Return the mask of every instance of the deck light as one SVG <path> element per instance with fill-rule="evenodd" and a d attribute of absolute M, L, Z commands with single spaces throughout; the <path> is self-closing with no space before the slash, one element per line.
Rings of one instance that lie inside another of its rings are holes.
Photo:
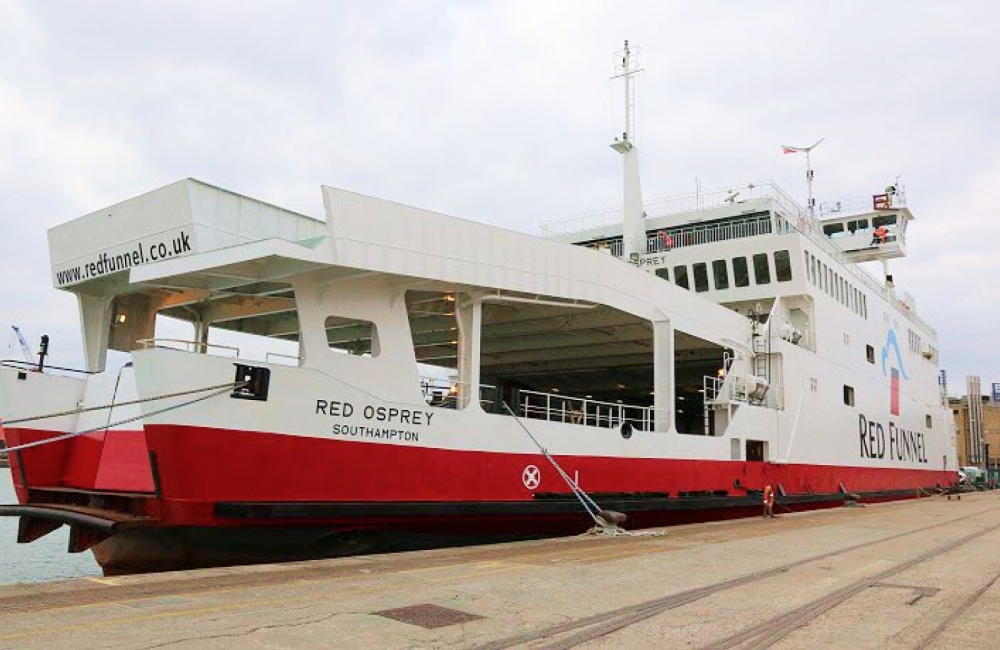
<path fill-rule="evenodd" d="M 120 326 L 125 324 L 127 320 L 127 315 L 124 313 L 119 313 L 114 317 L 114 322 L 116 326 Z"/>

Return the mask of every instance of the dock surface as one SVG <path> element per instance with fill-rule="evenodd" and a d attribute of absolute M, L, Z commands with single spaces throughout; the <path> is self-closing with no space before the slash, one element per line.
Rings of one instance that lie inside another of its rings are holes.
<path fill-rule="evenodd" d="M 990 646 L 1000 605 L 1000 493 L 965 494 L 960 501 L 936 497 L 903 502 L 669 528 L 657 534 L 616 537 L 585 536 L 484 546 L 280 564 L 0 587 L 0 648 L 469 648 L 498 650 L 504 648 L 945 648 Z"/>

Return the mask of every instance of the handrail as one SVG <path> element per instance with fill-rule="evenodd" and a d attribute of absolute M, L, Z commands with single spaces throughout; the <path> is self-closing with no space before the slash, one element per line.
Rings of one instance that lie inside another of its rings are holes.
<path fill-rule="evenodd" d="M 612 429 L 627 422 L 640 431 L 654 431 L 659 423 L 666 429 L 670 410 L 569 396 L 558 393 L 546 393 L 521 389 L 519 393 L 521 397 L 519 408 L 523 417 L 579 425 L 605 426 Z"/>
<path fill-rule="evenodd" d="M 236 357 L 240 357 L 240 349 L 235 347 L 217 344 L 179 339 L 164 339 L 152 338 L 138 340 L 137 343 L 142 344 L 143 349 L 156 348 L 162 347 L 169 349 L 176 349 L 169 346 L 164 346 L 159 344 L 166 343 L 175 343 L 184 344 L 188 348 L 184 351 L 194 352 L 200 349 L 208 350 L 210 348 L 215 348 L 233 351 Z"/>
<path fill-rule="evenodd" d="M 290 355 L 278 353 L 270 352 L 265 353 L 265 363 L 271 363 L 270 359 L 272 356 L 275 357 L 293 360 L 300 363 L 302 361 L 302 357 L 295 355 Z"/>

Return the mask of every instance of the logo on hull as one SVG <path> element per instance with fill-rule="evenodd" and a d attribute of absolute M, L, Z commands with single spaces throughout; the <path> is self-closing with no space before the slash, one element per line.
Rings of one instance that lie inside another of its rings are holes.
<path fill-rule="evenodd" d="M 881 351 L 881 363 L 883 375 L 890 376 L 890 414 L 900 416 L 900 379 L 909 380 L 905 369 L 895 330 L 890 328 L 887 334 L 886 342 Z M 891 352 L 894 357 L 894 363 L 887 364 Z"/>

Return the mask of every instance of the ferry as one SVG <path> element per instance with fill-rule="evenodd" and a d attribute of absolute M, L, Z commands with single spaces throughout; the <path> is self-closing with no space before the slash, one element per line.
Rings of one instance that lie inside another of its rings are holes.
<path fill-rule="evenodd" d="M 897 290 L 888 263 L 907 254 L 906 235 L 914 220 L 900 183 L 847 202 L 800 205 L 772 182 L 755 182 L 645 203 L 641 197 L 637 148 L 631 135 L 634 60 L 626 48 L 618 63 L 625 83 L 626 129 L 611 145 L 624 162 L 623 207 L 545 224 L 539 237 L 323 186 L 324 221 L 188 178 L 71 221 L 48 231 L 53 284 L 78 299 L 86 367 L 74 370 L 8 361 L 0 365 L 0 405 L 18 503 L 0 506 L 0 515 L 20 517 L 18 542 L 27 543 L 68 525 L 70 553 L 91 550 L 108 574 L 284 560 L 581 532 L 591 523 L 572 486 L 580 486 L 600 507 L 624 513 L 630 528 L 760 514 L 764 488 L 777 492 L 778 511 L 838 506 L 846 501 L 913 498 L 958 482 L 953 422 L 939 389 L 937 335 L 909 294 Z M 160 316 L 189 323 L 189 340 L 156 338 Z M 109 367 L 109 350 L 129 353 L 125 366 Z M 240 333 L 241 349 L 219 343 L 225 332 Z M 883 263 L 884 278 L 873 277 L 861 264 Z"/>

